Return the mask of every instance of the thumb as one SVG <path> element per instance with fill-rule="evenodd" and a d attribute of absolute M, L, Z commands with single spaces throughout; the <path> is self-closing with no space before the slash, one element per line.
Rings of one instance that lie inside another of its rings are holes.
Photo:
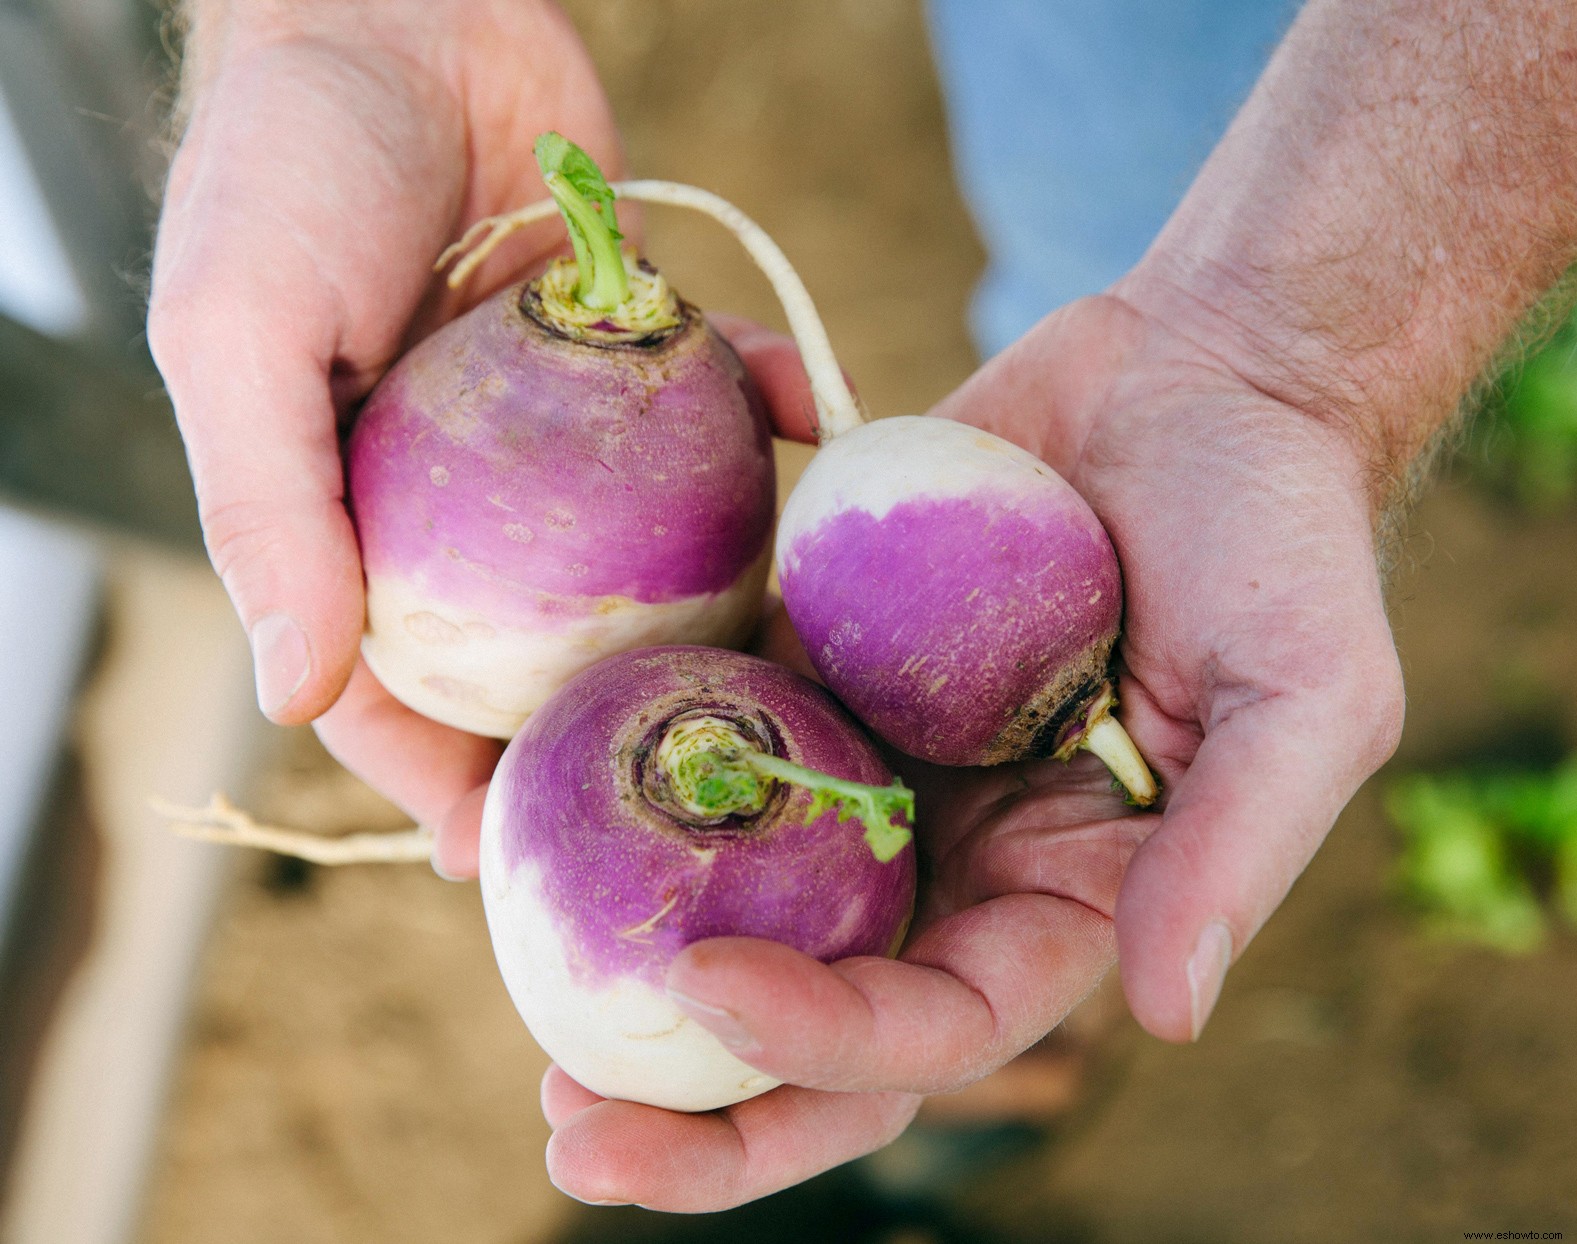
<path fill-rule="evenodd" d="M 726 313 L 708 312 L 707 319 L 735 350 L 763 396 L 774 434 L 789 440 L 812 444 L 817 441 L 817 414 L 812 388 L 797 346 L 792 338 L 744 317 Z"/>
<path fill-rule="evenodd" d="M 188 453 L 207 549 L 247 632 L 253 653 L 259 706 L 275 722 L 297 725 L 322 713 L 341 693 L 354 665 L 364 613 L 359 553 L 353 528 L 343 504 L 343 476 L 327 368 L 302 339 L 302 325 L 270 308 L 300 308 L 301 299 L 268 298 L 266 285 L 253 285 L 245 296 L 216 299 L 209 285 L 195 291 L 156 287 L 149 318 L 149 342 L 170 392 Z"/>
<path fill-rule="evenodd" d="M 1210 731 L 1170 797 L 1160 827 L 1137 851 L 1125 875 L 1115 913 L 1124 988 L 1134 1015 L 1153 1034 L 1171 1040 L 1197 1039 L 1215 1004 L 1230 965 L 1279 904 L 1357 788 L 1394 750 L 1400 730 L 1403 697 L 1396 655 L 1377 642 L 1369 655 L 1356 640 L 1349 653 L 1355 673 L 1342 679 L 1347 687 L 1291 690 L 1237 707 Z"/>

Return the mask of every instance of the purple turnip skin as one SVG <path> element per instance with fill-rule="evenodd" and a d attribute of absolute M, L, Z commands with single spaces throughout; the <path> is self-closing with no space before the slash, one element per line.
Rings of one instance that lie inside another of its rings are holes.
<path fill-rule="evenodd" d="M 568 677 L 609 653 L 665 642 L 742 644 L 759 611 L 775 497 L 770 438 L 764 408 L 736 355 L 686 303 L 680 327 L 633 345 L 571 341 L 538 321 L 524 283 L 499 293 L 419 344 L 397 363 L 366 401 L 346 446 L 347 482 L 367 579 L 367 628 L 362 651 L 372 671 L 397 698 L 428 717 L 480 734 L 506 738 Z"/>
<path fill-rule="evenodd" d="M 1106 686 L 1108 665 L 1121 621 L 1122 588 L 1117 559 L 1105 530 L 1083 499 L 1045 463 L 1003 439 L 953 420 L 908 416 L 869 422 L 824 442 L 789 499 L 777 534 L 778 568 L 786 610 L 820 676 L 860 719 L 889 742 L 911 755 L 946 765 L 982 765 L 1053 753 L 1081 723 L 1081 712 Z"/>
<path fill-rule="evenodd" d="M 539 1043 L 571 1076 L 598 1094 L 687 1111 L 714 1109 L 762 1093 L 778 1083 L 742 1062 L 675 1006 L 663 990 L 666 968 L 680 949 L 703 938 L 738 935 L 775 939 L 824 961 L 896 952 L 912 910 L 916 870 L 912 845 L 885 864 L 876 860 L 857 826 L 828 811 L 807 822 L 810 792 L 780 783 L 759 814 L 708 820 L 675 811 L 654 753 L 672 721 L 702 713 L 730 720 L 774 756 L 870 786 L 889 783 L 892 775 L 855 721 L 824 689 L 782 668 L 740 653 L 672 646 L 616 655 L 575 677 L 535 713 L 505 751 L 489 790 L 483 820 L 480 881 L 494 946 L 509 993 Z"/>

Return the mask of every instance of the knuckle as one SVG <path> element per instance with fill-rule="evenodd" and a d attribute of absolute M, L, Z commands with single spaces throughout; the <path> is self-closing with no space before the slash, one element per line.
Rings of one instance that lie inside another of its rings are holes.
<path fill-rule="evenodd" d="M 1400 663 L 1394 648 L 1388 645 L 1359 666 L 1360 674 L 1356 691 L 1358 699 L 1357 720 L 1362 726 L 1356 733 L 1359 759 L 1370 773 L 1377 770 L 1393 755 L 1400 743 L 1405 715 L 1405 693 Z"/>
<path fill-rule="evenodd" d="M 202 345 L 227 319 L 206 290 L 183 282 L 175 283 L 156 283 L 149 305 L 146 328 L 149 351 L 167 384 L 175 384 Z"/>
<path fill-rule="evenodd" d="M 1393 664 L 1392 675 L 1389 686 L 1377 701 L 1378 718 L 1372 742 L 1371 758 L 1376 768 L 1390 759 L 1400 745 L 1405 717 L 1405 697 L 1400 669 Z"/>
<path fill-rule="evenodd" d="M 235 580 L 245 575 L 251 567 L 266 560 L 280 542 L 278 515 L 270 503 L 249 499 L 233 499 L 200 507 L 200 520 L 209 557 L 217 573 L 233 591 Z"/>
<path fill-rule="evenodd" d="M 155 362 L 167 376 L 172 365 L 179 356 L 181 343 L 187 338 L 190 319 L 184 301 L 157 287 L 149 303 L 146 327 L 149 348 Z"/>

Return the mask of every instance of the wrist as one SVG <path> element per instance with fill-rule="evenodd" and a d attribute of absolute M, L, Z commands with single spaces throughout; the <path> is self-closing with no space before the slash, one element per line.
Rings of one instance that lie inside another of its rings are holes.
<path fill-rule="evenodd" d="M 1439 431 L 1452 420 L 1473 377 L 1469 372 L 1430 384 L 1408 363 L 1405 345 L 1397 341 L 1381 360 L 1327 335 L 1314 325 L 1299 322 L 1298 308 L 1279 303 L 1276 289 L 1266 287 L 1255 273 L 1240 274 L 1224 263 L 1208 265 L 1184 261 L 1158 248 L 1116 285 L 1112 292 L 1152 324 L 1198 355 L 1199 361 L 1277 405 L 1325 427 L 1352 456 L 1375 521 L 1407 494 L 1412 468 Z"/>
<path fill-rule="evenodd" d="M 1577 255 L 1577 15 L 1559 0 L 1538 0 L 1493 14 L 1467 0 L 1310 0 L 1254 92 L 1145 259 L 1115 291 L 1146 314 L 1194 341 L 1252 387 L 1341 431 L 1363 456 L 1378 509 L 1401 498 L 1411 472 L 1529 309 Z"/>

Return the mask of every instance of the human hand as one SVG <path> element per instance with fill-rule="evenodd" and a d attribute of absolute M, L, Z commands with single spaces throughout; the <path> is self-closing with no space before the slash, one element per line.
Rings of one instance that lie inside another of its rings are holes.
<path fill-rule="evenodd" d="M 454 0 L 390 0 L 375 6 L 338 2 L 204 4 L 198 1 L 185 53 L 189 120 L 172 168 L 155 253 L 149 336 L 186 442 L 208 549 L 252 641 L 260 705 L 278 723 L 316 719 L 324 741 L 343 762 L 425 824 L 438 824 L 491 774 L 500 745 L 421 718 L 389 697 L 357 657 L 365 610 L 356 538 L 344 506 L 339 436 L 350 413 L 400 351 L 500 284 L 563 249 L 563 231 L 550 224 L 520 238 L 481 271 L 462 296 L 445 290 L 432 278 L 433 259 L 472 221 L 545 196 L 531 151 L 537 133 L 556 128 L 573 136 L 607 167 L 617 170 L 621 153 L 606 99 L 574 30 L 551 4 L 476 5 Z"/>
<path fill-rule="evenodd" d="M 1282 900 L 1356 789 L 1396 748 L 1404 715 L 1401 673 L 1385 612 L 1375 546 L 1379 507 L 1390 480 L 1376 478 L 1360 433 L 1276 400 L 1245 380 L 1192 337 L 1118 299 L 1101 297 L 1070 305 L 996 360 L 940 412 L 985 426 L 1035 451 L 1073 483 L 1108 527 L 1125 574 L 1120 715 L 1163 781 L 1164 813 L 1129 863 L 1114 910 L 1119 956 L 1129 1008 L 1148 1030 L 1171 1041 L 1196 1038 L 1210 1013 L 1227 968 Z"/>
<path fill-rule="evenodd" d="M 401 0 L 370 9 L 354 3 L 240 2 L 226 8 L 198 3 L 185 60 L 190 121 L 172 168 L 155 257 L 148 333 L 187 445 L 208 548 L 252 641 L 260 705 L 282 725 L 312 720 L 331 753 L 438 835 L 435 863 L 447 876 L 475 875 L 475 823 L 501 744 L 432 722 L 390 697 L 357 655 L 364 618 L 363 581 L 356 541 L 345 506 L 339 436 L 359 402 L 402 350 L 498 287 L 568 248 L 555 221 L 518 235 L 457 294 L 433 279 L 432 260 L 473 221 L 546 197 L 532 149 L 538 133 L 553 128 L 573 136 L 614 176 L 623 162 L 606 97 L 567 18 L 545 1 L 493 6 Z M 723 321 L 786 433 L 808 435 L 803 377 L 788 339 L 741 321 Z M 627 236 L 639 241 L 639 213 L 626 205 L 620 215 Z"/>
<path fill-rule="evenodd" d="M 778 945 L 736 938 L 696 943 L 676 960 L 667 979 L 680 1004 L 751 1063 L 786 1086 L 717 1113 L 687 1116 L 595 1097 L 554 1068 L 544 1081 L 543 1106 L 556 1131 L 547 1158 L 558 1186 L 589 1201 L 632 1201 L 663 1210 L 713 1210 L 765 1195 L 886 1143 L 907 1125 L 922 1095 L 962 1088 L 1039 1040 L 1098 982 L 1120 945 L 1130 1007 L 1148 1029 L 1174 1041 L 1198 1035 L 1229 963 L 1279 902 L 1352 792 L 1393 747 L 1401 716 L 1400 678 L 1380 599 L 1361 458 L 1338 432 L 1253 390 L 1202 350 L 1112 298 L 1069 306 L 984 370 L 935 412 L 987 427 L 1039 453 L 1086 495 L 1111 531 L 1127 578 L 1122 716 L 1164 782 L 1162 813 L 1126 809 L 1093 758 L 953 771 L 899 761 L 918 795 L 924 892 L 911 936 L 898 960 L 858 959 L 825 966 Z M 808 670 L 782 619 L 768 653 Z"/>

